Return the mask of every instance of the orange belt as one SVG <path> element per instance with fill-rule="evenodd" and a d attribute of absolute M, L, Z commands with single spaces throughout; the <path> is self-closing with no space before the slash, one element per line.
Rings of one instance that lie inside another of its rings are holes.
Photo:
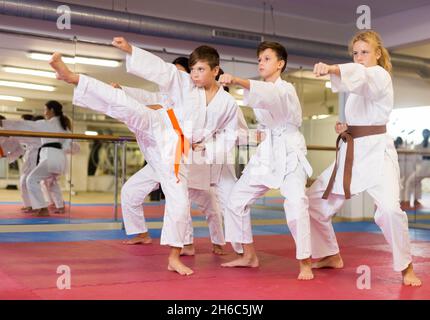
<path fill-rule="evenodd" d="M 336 158 L 334 168 L 328 184 L 326 189 L 322 197 L 324 199 L 328 199 L 330 193 L 333 187 L 337 171 L 337 163 L 338 157 L 339 143 L 341 139 L 347 143 L 347 147 L 345 161 L 343 182 L 343 186 L 346 200 L 351 198 L 350 187 L 352 176 L 352 171 L 354 152 L 354 139 L 366 136 L 375 135 L 386 133 L 386 125 L 381 125 L 379 126 L 348 126 L 347 130 L 340 134 L 337 139 L 336 144 Z"/>
<path fill-rule="evenodd" d="M 188 139 L 186 139 L 180 127 L 176 117 L 174 113 L 173 109 L 169 109 L 168 108 L 167 113 L 174 129 L 178 136 L 178 140 L 175 155 L 174 171 L 177 178 L 177 183 L 180 181 L 179 176 L 179 168 L 182 155 L 187 156 L 189 149 L 190 145 Z"/>

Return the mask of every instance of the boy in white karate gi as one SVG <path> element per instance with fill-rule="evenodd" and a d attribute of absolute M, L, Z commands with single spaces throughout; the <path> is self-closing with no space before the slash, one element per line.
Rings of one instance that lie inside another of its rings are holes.
<path fill-rule="evenodd" d="M 135 175 L 135 182 L 143 181 L 147 183 L 148 193 L 153 190 L 156 185 L 160 183 L 166 196 L 166 203 L 164 223 L 160 243 L 171 247 L 168 265 L 168 269 L 184 275 L 193 274 L 192 270 L 183 264 L 180 259 L 180 252 L 184 244 L 186 228 L 189 220 L 189 206 L 186 175 L 186 168 L 182 165 L 179 173 L 178 152 L 187 155 L 188 151 L 183 149 L 187 141 L 193 142 L 193 148 L 203 148 L 199 143 L 206 135 L 213 136 L 216 129 L 229 128 L 230 124 L 235 131 L 237 111 L 234 104 L 226 104 L 219 106 L 219 111 L 224 116 L 206 132 L 199 131 L 200 136 L 194 134 L 191 140 L 190 130 L 186 130 L 186 120 L 191 121 L 191 126 L 201 123 L 205 116 L 205 109 L 197 108 L 202 105 L 195 102 L 203 102 L 209 103 L 220 89 L 211 85 L 211 80 L 218 72 L 216 66 L 212 66 L 204 59 L 197 59 L 196 65 L 200 68 L 196 78 L 191 80 L 186 73 L 178 71 L 174 66 L 147 52 L 131 46 L 122 38 L 115 38 L 112 44 L 128 53 L 127 60 L 128 69 L 134 70 L 135 64 L 142 63 L 142 55 L 144 61 L 153 67 L 150 71 L 151 76 L 155 76 L 154 72 L 158 70 L 161 81 L 174 81 L 166 88 L 159 84 L 161 88 L 165 88 L 172 100 L 173 104 L 177 103 L 180 107 L 175 106 L 175 111 L 161 109 L 156 111 L 144 108 L 135 100 L 128 96 L 121 90 L 114 89 L 93 79 L 71 73 L 60 59 L 59 55 L 54 54 L 51 65 L 56 69 L 60 79 L 77 85 L 74 98 L 76 104 L 94 109 L 105 113 L 126 123 L 130 129 L 140 136 L 138 140 L 144 141 L 140 146 L 149 165 Z M 209 47 L 199 47 L 196 51 L 196 58 L 217 55 L 217 51 Z M 144 219 L 143 214 L 139 214 L 139 206 L 125 198 L 126 209 L 135 210 L 134 219 Z M 177 144 L 179 136 L 182 141 L 181 145 Z M 135 230 L 135 233 L 141 233 L 141 230 Z M 133 225 L 139 227 L 142 223 Z M 205 144 L 208 149 L 212 146 Z M 177 180 L 180 172 L 181 179 Z"/>
<path fill-rule="evenodd" d="M 312 257 L 320 260 L 313 265 L 317 268 L 343 268 L 343 263 L 331 221 L 333 216 L 347 199 L 366 190 L 376 203 L 375 222 L 381 229 L 392 250 L 394 270 L 402 273 L 404 285 L 420 286 L 421 282 L 415 274 L 413 270 L 409 236 L 407 214 L 400 209 L 399 199 L 400 178 L 397 153 L 392 139 L 386 132 L 386 125 L 393 107 L 393 88 L 390 74 L 391 66 L 389 53 L 383 46 L 380 36 L 376 32 L 368 30 L 360 32 L 351 40 L 350 49 L 355 63 L 328 65 L 320 62 L 314 66 L 314 74 L 318 76 L 331 75 L 332 91 L 349 93 L 345 108 L 346 123 L 337 123 L 335 129 L 340 135 L 337 142 L 340 146 L 337 152 L 336 161 L 320 175 L 307 192 L 309 199 L 309 210 L 311 219 Z"/>
<path fill-rule="evenodd" d="M 226 204 L 231 190 L 237 180 L 235 172 L 234 163 L 230 163 L 235 158 L 231 157 L 227 159 L 219 159 L 229 163 L 219 164 L 189 164 L 188 179 L 188 184 L 190 201 L 196 203 L 206 217 L 214 253 L 220 255 L 225 254 L 223 248 L 225 244 L 222 218 L 224 214 Z M 117 84 L 111 84 L 115 87 L 123 89 L 125 92 L 143 104 L 152 104 L 151 108 L 155 108 L 154 104 L 163 104 L 162 101 L 165 95 L 158 92 L 149 92 L 145 90 L 127 87 L 122 87 Z M 246 143 L 247 139 L 248 129 L 244 116 L 240 108 L 238 108 L 238 143 Z M 181 254 L 186 255 L 195 255 L 195 250 L 193 244 L 193 232 L 192 221 L 190 218 L 187 234 L 187 239 Z M 133 238 L 124 242 L 126 244 L 148 244 L 153 242 L 147 231 L 144 233 L 138 234 Z M 136 184 L 125 184 L 122 190 L 123 194 L 128 194 L 130 189 L 136 190 L 142 182 L 142 180 Z M 241 254 L 243 250 L 239 244 L 233 244 L 234 251 Z M 123 209 L 123 215 L 131 212 Z M 175 65 L 180 70 L 185 71 L 181 66 Z M 133 192 L 134 196 L 138 197 L 137 192 Z M 208 114 L 212 110 L 208 108 Z M 143 228 L 147 230 L 146 225 Z"/>
<path fill-rule="evenodd" d="M 235 181 L 235 177 L 224 171 L 218 163 L 224 161 L 225 155 L 236 145 L 239 109 L 233 97 L 224 90 L 216 81 L 219 70 L 219 56 L 215 49 L 207 46 L 200 46 L 191 53 L 189 61 L 190 74 L 178 70 L 173 65 L 146 51 L 130 45 L 122 38 L 115 38 L 114 45 L 127 53 L 127 71 L 133 74 L 158 84 L 160 91 L 164 97 L 164 106 L 172 108 L 176 111 L 188 106 L 192 108 L 195 115 L 193 123 L 193 150 L 188 175 L 189 198 L 204 206 L 206 211 L 210 209 L 208 217 L 213 218 L 209 221 L 213 243 L 219 246 L 225 244 L 217 200 L 221 203 L 225 200 Z M 126 211 L 124 218 L 125 226 L 135 230 L 130 234 L 135 234 L 146 242 L 150 242 L 141 207 L 144 198 L 136 195 L 133 207 Z M 192 244 L 192 222 L 190 217 L 185 245 Z M 135 92 L 134 95 L 155 101 L 152 95 Z M 194 253 L 194 248 L 189 246 L 184 248 L 183 254 L 190 255 Z M 134 185 L 144 182 L 135 180 Z M 137 237 L 131 241 L 138 241 Z"/>
<path fill-rule="evenodd" d="M 255 200 L 266 193 L 269 189 L 280 188 L 281 193 L 285 198 L 284 207 L 288 225 L 296 244 L 296 257 L 299 261 L 300 269 L 298 280 L 309 280 L 313 278 L 311 266 L 311 246 L 308 207 L 308 202 L 305 191 L 307 177 L 312 174 L 312 170 L 306 158 L 306 147 L 303 135 L 299 131 L 302 121 L 301 106 L 294 87 L 289 83 L 281 79 L 281 73 L 285 70 L 287 61 L 287 51 L 281 44 L 273 42 L 262 42 L 257 51 L 259 72 L 264 81 L 259 81 L 243 79 L 226 74 L 220 77 L 220 82 L 226 85 L 230 84 L 242 86 L 245 90 L 245 103 L 253 109 L 259 123 L 265 130 L 265 139 L 258 147 L 256 153 L 250 160 L 241 177 L 233 189 L 228 202 L 225 220 L 226 230 L 226 241 L 243 243 L 244 255 L 230 262 L 221 265 L 225 267 L 257 267 L 259 263 L 253 244 L 250 211 L 250 207 Z"/>

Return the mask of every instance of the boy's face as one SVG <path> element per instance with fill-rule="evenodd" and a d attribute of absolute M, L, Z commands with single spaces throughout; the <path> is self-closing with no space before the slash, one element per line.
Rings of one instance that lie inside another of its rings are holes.
<path fill-rule="evenodd" d="M 219 71 L 219 67 L 217 66 L 212 69 L 211 68 L 210 66 L 206 61 L 202 60 L 198 60 L 192 67 L 191 65 L 191 70 L 190 74 L 193 82 L 197 87 L 207 87 L 211 85 L 211 84 L 215 82 L 215 79 Z"/>
<path fill-rule="evenodd" d="M 277 72 L 281 72 L 285 62 L 282 60 L 278 60 L 278 58 L 276 54 L 272 49 L 268 48 L 261 52 L 260 53 L 258 59 L 258 70 L 260 75 L 263 79 L 267 79 L 273 75 Z"/>

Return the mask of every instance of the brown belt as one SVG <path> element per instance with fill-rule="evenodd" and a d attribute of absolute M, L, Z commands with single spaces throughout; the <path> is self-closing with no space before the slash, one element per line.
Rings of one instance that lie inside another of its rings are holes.
<path fill-rule="evenodd" d="M 352 170 L 354 154 L 354 143 L 353 139 L 367 136 L 374 135 L 382 134 L 386 133 L 386 125 L 379 125 L 377 126 L 348 126 L 347 130 L 340 134 L 337 139 L 336 144 L 336 156 L 335 165 L 328 184 L 326 189 L 322 197 L 324 199 L 328 199 L 330 193 L 333 187 L 337 171 L 337 163 L 338 157 L 339 143 L 341 139 L 347 143 L 347 147 L 346 154 L 344 170 L 343 183 L 344 192 L 346 200 L 351 198 L 350 187 L 352 175 Z"/>

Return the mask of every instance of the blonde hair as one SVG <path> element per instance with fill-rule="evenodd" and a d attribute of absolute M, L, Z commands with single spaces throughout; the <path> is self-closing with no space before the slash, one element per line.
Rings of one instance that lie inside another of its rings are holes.
<path fill-rule="evenodd" d="M 380 50 L 381 56 L 377 61 L 380 66 L 390 73 L 391 73 L 392 69 L 392 65 L 390 55 L 387 49 L 383 45 L 382 40 L 379 34 L 372 30 L 368 30 L 359 32 L 354 36 L 350 42 L 349 47 L 349 51 L 352 56 L 352 49 L 354 44 L 358 41 L 363 41 L 369 44 L 372 44 L 376 51 Z"/>

